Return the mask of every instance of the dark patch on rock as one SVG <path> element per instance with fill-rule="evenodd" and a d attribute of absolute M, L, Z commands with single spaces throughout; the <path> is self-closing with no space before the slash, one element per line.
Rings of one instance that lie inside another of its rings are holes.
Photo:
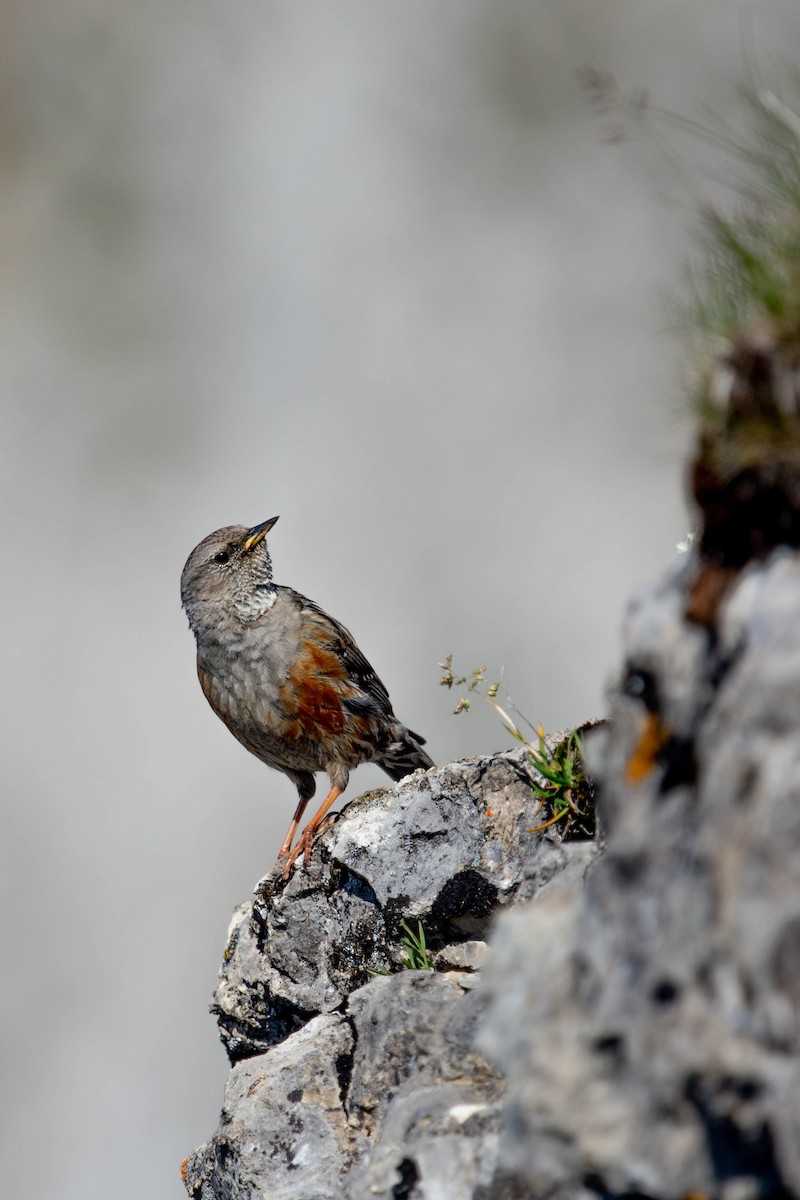
<path fill-rule="evenodd" d="M 695 782 L 697 769 L 694 739 L 690 736 L 681 736 L 673 735 L 668 738 L 658 756 L 662 772 L 659 788 L 661 795 L 665 795 L 674 789 L 683 786 L 691 786 Z"/>
<path fill-rule="evenodd" d="M 342 876 L 340 886 L 344 892 L 377 906 L 377 898 L 373 889 L 368 882 L 355 872 L 343 867 L 341 868 Z"/>
<path fill-rule="evenodd" d="M 214 1003 L 210 1006 L 211 1013 L 217 1017 L 219 1034 L 232 1065 L 245 1059 L 262 1053 L 283 1040 L 306 1023 L 314 1015 L 294 1005 L 288 1001 L 271 997 L 265 990 L 259 1005 L 254 994 L 250 996 L 250 1011 L 258 1014 L 253 1019 L 241 1021 Z"/>
<path fill-rule="evenodd" d="M 447 928 L 453 936 L 448 940 L 466 940 L 485 934 L 490 916 L 498 899 L 498 888 L 475 870 L 468 869 L 460 872 L 447 882 L 436 898 L 431 909 L 431 916 L 438 929 Z"/>
<path fill-rule="evenodd" d="M 662 979 L 655 984 L 652 990 L 651 995 L 655 1004 L 667 1006 L 674 1003 L 680 996 L 680 986 L 671 980 L 667 979 Z"/>
<path fill-rule="evenodd" d="M 415 1186 L 419 1179 L 419 1172 L 413 1159 L 405 1158 L 397 1165 L 397 1173 L 399 1177 L 399 1182 L 393 1186 L 391 1193 L 392 1200 L 412 1200 Z"/>
<path fill-rule="evenodd" d="M 788 1187 L 778 1163 L 771 1128 L 763 1121 L 744 1127 L 736 1120 L 737 1102 L 744 1098 L 738 1088 L 723 1084 L 719 1091 L 707 1089 L 702 1080 L 696 1076 L 689 1076 L 686 1091 L 687 1098 L 697 1111 L 704 1131 L 715 1180 L 720 1185 L 733 1180 L 752 1179 L 755 1186 L 751 1193 L 759 1197 L 793 1198 L 797 1193 Z M 751 1094 L 747 1088 L 745 1094 L 752 1098 L 757 1092 Z"/>
<path fill-rule="evenodd" d="M 656 678 L 652 671 L 630 662 L 625 670 L 621 686 L 622 693 L 640 702 L 648 712 L 656 716 L 660 715 L 661 709 Z"/>

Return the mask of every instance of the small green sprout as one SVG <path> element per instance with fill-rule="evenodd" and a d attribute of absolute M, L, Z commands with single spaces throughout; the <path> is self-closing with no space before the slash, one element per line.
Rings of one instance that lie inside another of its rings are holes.
<path fill-rule="evenodd" d="M 434 967 L 433 957 L 427 947 L 424 929 L 420 920 L 415 934 L 406 921 L 402 921 L 401 926 L 406 935 L 400 940 L 404 950 L 401 960 L 401 969 L 433 971 Z"/>
<path fill-rule="evenodd" d="M 542 804 L 548 804 L 552 813 L 547 820 L 528 832 L 538 832 L 569 816 L 581 817 L 585 815 L 577 805 L 574 798 L 581 787 L 587 784 L 583 763 L 584 751 L 580 736 L 574 731 L 551 751 L 546 745 L 541 725 L 538 730 L 539 740 L 538 751 L 532 749 L 531 756 L 535 771 L 546 780 L 543 786 L 533 781 L 532 790 Z"/>
<path fill-rule="evenodd" d="M 405 970 L 415 970 L 434 971 L 433 957 L 427 946 L 425 933 L 420 919 L 418 920 L 416 934 L 404 919 L 400 924 L 405 936 L 401 938 L 402 953 L 399 966 L 391 971 L 370 969 L 369 973 L 374 976 L 387 976 Z"/>

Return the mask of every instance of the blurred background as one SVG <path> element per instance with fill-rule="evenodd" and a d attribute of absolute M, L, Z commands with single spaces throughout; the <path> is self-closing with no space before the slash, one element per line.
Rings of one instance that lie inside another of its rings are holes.
<path fill-rule="evenodd" d="M 463 671 L 485 663 L 526 716 L 550 729 L 601 714 L 618 659 L 623 608 L 633 589 L 659 572 L 690 525 L 682 492 L 682 455 L 689 435 L 680 386 L 683 350 L 667 330 L 662 291 L 681 285 L 693 201 L 679 170 L 641 130 L 617 145 L 588 109 L 576 74 L 584 64 L 613 72 L 623 89 L 647 87 L 653 105 L 695 117 L 708 107 L 726 115 L 751 57 L 773 84 L 777 65 L 797 63 L 800 26 L 795 0 L 527 0 L 388 0 L 387 4 L 206 0 L 5 0 L 0 16 L 0 366 L 4 524 L 3 1085 L 4 1196 L 69 1200 L 180 1199 L 180 1160 L 214 1131 L 227 1067 L 208 1008 L 231 911 L 270 867 L 296 801 L 291 784 L 247 755 L 211 713 L 196 682 L 192 641 L 178 603 L 178 577 L 189 550 L 214 527 L 282 515 L 271 539 L 277 579 L 305 592 L 347 624 L 389 687 L 399 716 L 427 736 L 437 762 L 510 744 L 488 704 L 455 718 L 436 665 L 450 650 Z M 709 148 L 677 141 L 677 156 L 702 184 Z M 377 768 L 360 768 L 349 794 L 385 781 Z"/>

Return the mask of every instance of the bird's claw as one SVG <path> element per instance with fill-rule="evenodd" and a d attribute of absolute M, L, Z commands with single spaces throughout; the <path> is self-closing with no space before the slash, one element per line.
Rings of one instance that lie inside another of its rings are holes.
<path fill-rule="evenodd" d="M 281 878 L 286 881 L 289 878 L 293 864 L 297 856 L 295 852 L 292 852 L 287 858 L 281 873 Z"/>
<path fill-rule="evenodd" d="M 313 833 L 309 837 L 307 829 L 301 836 L 291 851 L 287 850 L 284 856 L 286 860 L 282 873 L 282 879 L 288 879 L 292 868 L 296 860 L 302 851 L 304 864 L 307 867 L 310 861 L 310 856 L 314 838 Z M 283 857 L 279 854 L 279 860 Z"/>
<path fill-rule="evenodd" d="M 335 814 L 329 814 L 318 826 L 309 825 L 303 832 L 295 845 L 291 850 L 282 848 L 278 855 L 278 860 L 286 859 L 282 874 L 282 879 L 288 879 L 293 865 L 302 851 L 303 857 L 303 863 L 306 868 L 310 865 L 312 848 L 317 837 L 323 830 L 329 828 L 335 818 Z"/>

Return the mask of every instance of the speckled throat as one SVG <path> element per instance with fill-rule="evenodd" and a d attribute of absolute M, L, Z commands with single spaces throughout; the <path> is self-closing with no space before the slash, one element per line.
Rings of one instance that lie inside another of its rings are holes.
<path fill-rule="evenodd" d="M 239 618 L 246 623 L 254 622 L 274 605 L 277 595 L 277 591 L 270 579 L 268 582 L 260 583 L 242 593 L 235 595 L 233 601 L 233 608 Z"/>

